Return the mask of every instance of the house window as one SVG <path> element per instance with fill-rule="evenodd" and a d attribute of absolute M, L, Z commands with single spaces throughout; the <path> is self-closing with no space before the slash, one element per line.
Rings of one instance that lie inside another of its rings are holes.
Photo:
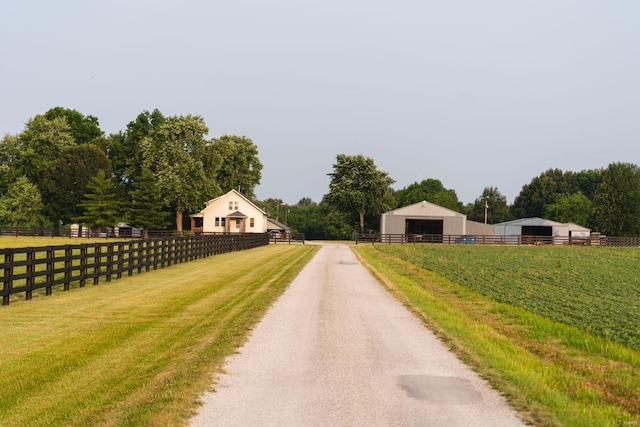
<path fill-rule="evenodd" d="M 229 203 L 229 210 L 233 210 L 233 203 L 231 200 Z"/>
<path fill-rule="evenodd" d="M 220 217 L 215 217 L 215 227 L 219 227 L 220 225 Z"/>
<path fill-rule="evenodd" d="M 226 226 L 226 219 L 227 218 L 223 217 L 221 219 L 221 226 L 224 227 Z"/>
<path fill-rule="evenodd" d="M 252 218 L 250 218 L 250 227 L 253 228 L 255 224 L 255 220 L 252 216 Z"/>

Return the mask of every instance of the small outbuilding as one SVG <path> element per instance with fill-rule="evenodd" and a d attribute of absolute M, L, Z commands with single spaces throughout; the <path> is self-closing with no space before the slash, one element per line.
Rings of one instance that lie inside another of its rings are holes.
<path fill-rule="evenodd" d="M 291 228 L 284 224 L 272 218 L 268 218 L 267 231 L 273 234 L 286 235 L 290 235 L 291 233 Z"/>

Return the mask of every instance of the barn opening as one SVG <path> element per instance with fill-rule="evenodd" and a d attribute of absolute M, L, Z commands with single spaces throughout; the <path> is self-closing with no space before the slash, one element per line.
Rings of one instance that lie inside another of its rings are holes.
<path fill-rule="evenodd" d="M 406 219 L 406 233 L 410 235 L 433 236 L 442 236 L 443 232 L 443 219 Z M 442 237 L 439 237 L 440 242 Z"/>
<path fill-rule="evenodd" d="M 552 243 L 553 230 L 553 226 L 522 226 L 522 230 L 521 234 L 523 237 L 523 243 Z"/>

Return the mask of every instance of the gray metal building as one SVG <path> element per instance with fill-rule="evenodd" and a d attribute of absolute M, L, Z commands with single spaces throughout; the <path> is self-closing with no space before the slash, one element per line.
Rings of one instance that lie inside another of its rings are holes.
<path fill-rule="evenodd" d="M 384 235 L 398 234 L 421 235 L 438 235 L 461 236 L 473 234 L 478 235 L 493 235 L 493 226 L 470 221 L 468 221 L 466 215 L 454 211 L 426 201 L 417 203 L 390 211 L 381 215 L 380 233 Z"/>

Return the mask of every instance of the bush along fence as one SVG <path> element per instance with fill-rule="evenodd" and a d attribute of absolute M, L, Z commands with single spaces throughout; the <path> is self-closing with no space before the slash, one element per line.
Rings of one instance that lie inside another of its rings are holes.
<path fill-rule="evenodd" d="M 54 287 L 59 286 L 66 292 L 74 283 L 83 288 L 88 281 L 96 286 L 102 276 L 109 282 L 113 278 L 120 278 L 125 274 L 129 276 L 178 264 L 213 255 L 253 248 L 269 244 L 269 234 L 225 234 L 145 239 L 117 242 L 93 243 L 55 246 L 0 249 L 0 282 L 3 286 L 1 292 L 3 305 L 8 305 L 12 294 L 24 293 L 26 300 L 32 299 L 34 291 L 44 290 L 45 295 L 51 295 Z"/>

